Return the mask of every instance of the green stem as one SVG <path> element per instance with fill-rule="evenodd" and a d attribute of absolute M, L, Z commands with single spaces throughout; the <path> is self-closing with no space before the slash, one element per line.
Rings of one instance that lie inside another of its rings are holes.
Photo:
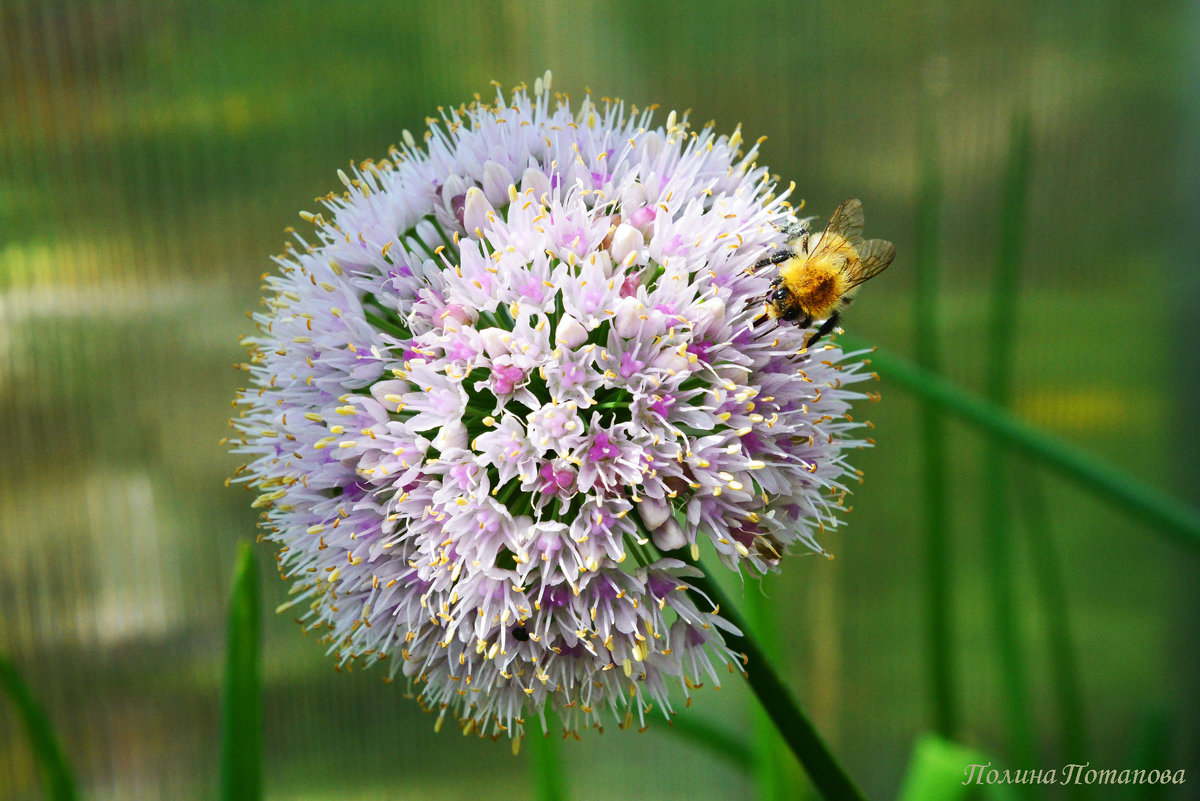
<path fill-rule="evenodd" d="M 753 740 L 755 744 L 754 774 L 758 801 L 774 801 L 785 797 L 787 786 L 783 772 L 784 761 L 781 757 L 782 746 L 779 735 L 766 711 L 759 705 L 751 711 L 753 723 Z M 763 585 L 757 590 L 750 584 L 750 592 L 745 594 L 745 612 L 758 637 L 761 646 L 771 659 L 780 660 L 779 630 L 775 606 L 766 596 L 766 582 L 769 576 L 763 577 Z"/>
<path fill-rule="evenodd" d="M 457 248 L 453 241 L 452 237 L 448 235 L 434 214 L 429 214 L 425 219 L 429 221 L 438 233 L 446 247 L 454 255 Z"/>
<path fill-rule="evenodd" d="M 229 605 L 228 647 L 222 706 L 220 765 L 220 798 L 224 801 L 258 801 L 262 796 L 262 711 L 258 572 L 252 544 L 244 543 L 240 548 L 235 566 L 233 588 Z"/>
<path fill-rule="evenodd" d="M 633 536 L 627 534 L 625 537 L 626 552 L 632 556 L 639 567 L 644 567 L 650 564 L 653 560 L 648 554 L 643 546 L 639 544 Z M 649 537 L 648 533 L 644 533 L 644 536 Z"/>
<path fill-rule="evenodd" d="M 50 801 L 73 801 L 76 797 L 75 784 L 72 773 L 48 717 L 18 673 L 15 667 L 4 655 L 0 654 L 0 687 L 9 698 L 26 731 L 39 771 L 42 775 L 45 789 L 45 797 Z"/>
<path fill-rule="evenodd" d="M 1017 765 L 1035 765 L 1034 735 L 1027 694 L 1026 667 L 1022 658 L 1019 605 L 1015 591 L 1016 583 L 1008 486 L 1008 455 L 1001 442 L 991 437 L 985 450 L 984 481 L 984 529 L 993 607 L 992 614 L 1000 665 L 1001 683 L 1012 741 L 1012 756 Z M 987 369 L 987 397 L 1001 408 L 1010 405 L 1013 341 L 1017 311 L 1016 304 L 1028 193 L 1031 148 L 1029 118 L 1023 115 L 1014 120 L 1003 190 L 999 243 L 989 319 L 989 355 Z"/>
<path fill-rule="evenodd" d="M 722 634 L 731 650 L 743 652 L 746 660 L 746 677 L 752 689 L 786 743 L 806 770 L 814 785 L 823 796 L 829 799 L 861 799 L 865 797 L 842 767 L 817 730 L 794 699 L 749 631 L 749 627 L 733 605 L 704 570 L 701 576 L 689 577 L 688 581 L 711 599 L 721 611 L 722 616 L 742 631 L 742 635 Z"/>
<path fill-rule="evenodd" d="M 559 734 L 555 731 L 556 719 L 548 712 L 546 723 L 548 733 L 543 735 L 530 726 L 528 739 L 531 755 L 535 789 L 535 798 L 539 801 L 564 801 L 568 797 L 565 787 L 565 780 L 563 775 L 559 745 Z"/>
<path fill-rule="evenodd" d="M 627 409 L 629 406 L 628 402 L 614 401 L 597 404 L 592 408 L 594 412 L 616 409 Z"/>
<path fill-rule="evenodd" d="M 411 242 L 415 242 L 428 256 L 432 260 L 436 263 L 441 263 L 434 251 L 435 249 L 429 246 L 417 232 L 415 226 L 402 240 L 406 246 Z M 410 246 L 410 252 L 414 252 Z"/>
<path fill-rule="evenodd" d="M 959 386 L 898 356 L 877 349 L 870 357 L 870 365 L 883 377 L 948 411 L 997 438 L 1005 447 L 1038 461 L 1117 507 L 1147 520 L 1157 526 L 1178 544 L 1200 556 L 1200 511 L 1163 491 L 1061 439 L 1045 433 L 998 406 Z M 841 335 L 837 339 L 842 346 L 856 350 L 871 347 L 848 335 Z"/>
<path fill-rule="evenodd" d="M 376 329 L 383 332 L 391 334 L 402 340 L 411 338 L 411 333 L 388 320 L 364 309 L 364 319 L 368 322 Z"/>

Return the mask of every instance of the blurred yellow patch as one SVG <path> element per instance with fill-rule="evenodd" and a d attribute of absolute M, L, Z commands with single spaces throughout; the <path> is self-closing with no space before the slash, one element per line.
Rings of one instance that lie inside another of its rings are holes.
<path fill-rule="evenodd" d="M 9 288 L 54 284 L 71 284 L 88 281 L 113 272 L 114 262 L 118 260 L 118 242 L 75 239 L 67 241 L 10 243 L 0 248 L 0 279 Z"/>
<path fill-rule="evenodd" d="M 242 92 L 235 92 L 225 97 L 221 103 L 221 116 L 224 127 L 228 132 L 236 134 L 246 132 L 254 121 L 253 107 L 247 94 Z M 260 114 L 263 106 L 259 106 Z M 273 114 L 277 113 L 273 110 Z"/>
<path fill-rule="evenodd" d="M 261 126 L 285 117 L 290 113 L 284 99 L 255 97 L 244 91 L 234 91 L 219 97 L 208 95 L 193 95 L 150 103 L 131 104 L 127 107 L 98 107 L 92 118 L 93 128 L 98 134 L 109 136 L 125 134 L 148 135 L 188 132 L 222 132 L 232 135 L 241 135 L 256 125 Z"/>
<path fill-rule="evenodd" d="M 1128 424 L 1132 420 L 1148 421 L 1161 418 L 1165 408 L 1160 397 L 1147 395 L 1130 395 L 1113 389 L 1096 387 L 1077 387 L 1026 393 L 1015 399 L 1015 410 L 1022 418 L 1035 425 L 1058 431 L 1066 430 L 1089 431 Z"/>

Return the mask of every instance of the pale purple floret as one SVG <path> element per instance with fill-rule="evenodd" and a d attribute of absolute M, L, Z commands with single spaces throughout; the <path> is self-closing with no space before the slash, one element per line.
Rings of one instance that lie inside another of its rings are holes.
<path fill-rule="evenodd" d="M 575 476 L 575 471 L 568 466 L 557 466 L 552 462 L 547 462 L 541 467 L 540 474 L 543 483 L 538 489 L 544 494 L 555 494 L 569 491 L 574 488 Z"/>
<path fill-rule="evenodd" d="M 748 268 L 780 244 L 790 208 L 740 136 L 691 131 L 673 112 L 663 125 L 620 104 L 556 103 L 541 81 L 535 90 L 445 113 L 420 145 L 410 136 L 385 159 L 341 175 L 346 192 L 327 197 L 311 243 L 301 238 L 281 256 L 249 346 L 251 387 L 240 394 L 233 449 L 249 459 L 236 476 L 257 491 L 265 538 L 275 542 L 306 625 L 322 633 L 340 661 L 379 662 L 419 689 L 422 704 L 480 734 L 520 733 L 550 703 L 568 730 L 599 724 L 603 715 L 640 728 L 647 707 L 669 714 L 679 693 L 721 677 L 736 660 L 721 633 L 734 630 L 689 583 L 701 546 L 729 569 L 761 575 L 795 542 L 819 550 L 814 535 L 839 525 L 841 498 L 855 473 L 845 462 L 846 451 L 866 444 L 847 414 L 867 371 L 832 344 L 801 353 L 808 332 L 787 324 L 767 333 L 753 325 L 770 278 Z"/>
<path fill-rule="evenodd" d="M 495 364 L 492 369 L 492 387 L 496 394 L 501 395 L 511 394 L 517 384 L 525 379 L 524 371 L 513 365 Z"/>
<path fill-rule="evenodd" d="M 588 458 L 592 461 L 614 458 L 620 455 L 620 451 L 618 447 L 613 444 L 607 433 L 600 431 L 594 437 L 588 452 Z"/>

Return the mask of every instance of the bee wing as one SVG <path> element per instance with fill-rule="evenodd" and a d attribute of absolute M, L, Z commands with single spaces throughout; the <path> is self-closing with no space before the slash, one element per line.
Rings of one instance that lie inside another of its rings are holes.
<path fill-rule="evenodd" d="M 809 255 L 810 259 L 819 260 L 823 258 L 832 259 L 837 262 L 853 260 L 854 251 L 861 240 L 864 219 L 861 200 L 851 198 L 840 205 L 831 216 L 829 222 L 818 240 L 815 248 Z"/>
<path fill-rule="evenodd" d="M 864 224 L 864 215 L 861 201 L 855 197 L 844 202 L 833 212 L 825 229 L 826 233 L 836 233 L 853 244 L 857 244 L 862 238 L 862 232 Z"/>
<path fill-rule="evenodd" d="M 858 259 L 848 265 L 847 272 L 850 282 L 850 287 L 856 286 L 877 275 L 887 268 L 893 260 L 895 255 L 895 247 L 892 242 L 880 239 L 873 239 L 859 243 L 857 247 Z"/>

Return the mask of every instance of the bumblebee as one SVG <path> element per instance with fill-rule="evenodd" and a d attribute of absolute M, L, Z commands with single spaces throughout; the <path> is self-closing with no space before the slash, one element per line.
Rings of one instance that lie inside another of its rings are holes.
<path fill-rule="evenodd" d="M 754 270 L 778 264 L 778 272 L 765 296 L 766 313 L 755 320 L 756 327 L 767 319 L 795 322 L 799 327 L 808 328 L 817 320 L 824 321 L 805 344 L 809 347 L 833 330 L 839 320 L 841 310 L 849 305 L 858 286 L 886 269 L 895 257 L 895 247 L 891 242 L 878 239 L 862 240 L 864 217 L 861 200 L 849 198 L 835 210 L 823 232 L 813 238 L 806 222 L 783 229 L 788 241 L 786 246 L 755 264 Z"/>

